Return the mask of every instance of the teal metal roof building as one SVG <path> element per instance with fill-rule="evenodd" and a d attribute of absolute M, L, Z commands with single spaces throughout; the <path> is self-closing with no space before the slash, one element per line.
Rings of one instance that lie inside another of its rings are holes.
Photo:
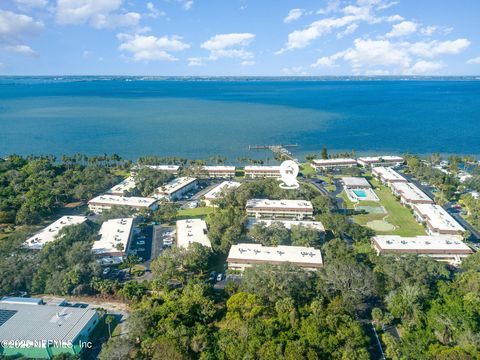
<path fill-rule="evenodd" d="M 4 344 L 0 348 L 0 355 L 9 356 L 23 356 L 29 358 L 50 358 L 57 354 L 64 353 L 79 354 L 82 350 L 81 342 L 86 343 L 92 331 L 99 322 L 98 313 L 94 308 L 79 308 L 67 306 L 52 306 L 37 304 L 32 301 L 24 300 L 25 303 L 17 302 L 4 302 L 0 299 L 0 341 Z"/>

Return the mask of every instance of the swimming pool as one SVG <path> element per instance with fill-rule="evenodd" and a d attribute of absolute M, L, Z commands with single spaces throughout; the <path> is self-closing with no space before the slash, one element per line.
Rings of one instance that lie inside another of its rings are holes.
<path fill-rule="evenodd" d="M 365 191 L 363 190 L 352 190 L 355 195 L 359 198 L 367 198 L 367 195 Z"/>

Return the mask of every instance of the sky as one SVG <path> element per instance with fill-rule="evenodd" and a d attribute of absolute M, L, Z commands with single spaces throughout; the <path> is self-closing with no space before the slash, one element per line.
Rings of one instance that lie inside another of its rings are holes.
<path fill-rule="evenodd" d="M 94 75 L 211 76 L 285 76 L 364 75 L 480 75 L 480 27 L 478 23 L 480 0 L 320 0 L 315 1 L 269 0 L 0 0 L 0 75 Z"/>

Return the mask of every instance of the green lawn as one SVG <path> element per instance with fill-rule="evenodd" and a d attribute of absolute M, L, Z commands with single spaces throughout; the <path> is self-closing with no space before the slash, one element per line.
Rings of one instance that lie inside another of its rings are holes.
<path fill-rule="evenodd" d="M 395 230 L 381 232 L 381 234 L 387 234 L 405 236 L 425 235 L 426 233 L 422 225 L 416 221 L 410 209 L 402 205 L 391 192 L 391 190 L 387 187 L 374 180 L 370 180 L 375 189 L 375 191 L 381 202 L 359 202 L 359 205 L 374 206 L 383 206 L 386 210 L 388 214 L 366 214 L 353 216 L 353 220 L 360 225 L 366 225 L 368 222 L 385 218 L 386 221 L 395 226 Z M 348 209 L 354 209 L 354 204 L 348 198 L 344 191 L 339 196 L 343 198 Z"/>
<path fill-rule="evenodd" d="M 300 165 L 300 170 L 303 174 L 305 176 L 311 175 L 315 175 L 316 173 L 315 169 L 308 163 L 305 163 Z"/>
<path fill-rule="evenodd" d="M 181 209 L 177 212 L 177 216 L 179 219 L 183 219 L 195 217 L 199 217 L 201 218 L 206 217 L 206 216 L 214 211 L 214 207 L 197 207 L 199 208 L 187 209 Z"/>

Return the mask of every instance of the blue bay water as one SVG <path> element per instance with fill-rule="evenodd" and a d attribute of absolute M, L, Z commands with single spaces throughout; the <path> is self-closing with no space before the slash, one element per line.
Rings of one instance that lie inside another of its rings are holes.
<path fill-rule="evenodd" d="M 273 156 L 267 152 L 248 151 L 248 145 L 263 144 L 296 143 L 300 145 L 294 152 L 298 156 L 318 152 L 324 145 L 331 151 L 355 150 L 358 154 L 385 153 L 414 153 L 425 154 L 433 152 L 480 155 L 480 81 L 459 79 L 435 80 L 354 80 L 325 80 L 314 81 L 261 79 L 169 80 L 126 78 L 0 78 L 0 156 L 12 153 L 27 154 L 72 154 L 78 152 L 89 154 L 118 153 L 123 157 L 133 159 L 148 154 L 181 156 L 191 158 L 207 158 L 214 155 L 225 155 L 233 162 L 239 156 L 263 158 Z"/>

